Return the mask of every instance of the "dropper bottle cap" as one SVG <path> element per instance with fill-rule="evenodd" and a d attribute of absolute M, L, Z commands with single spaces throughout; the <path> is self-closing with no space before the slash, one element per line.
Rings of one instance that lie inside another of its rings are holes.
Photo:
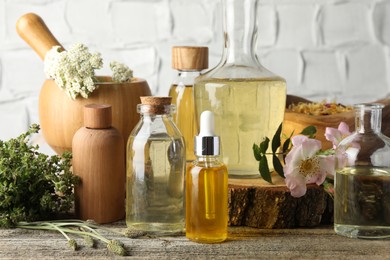
<path fill-rule="evenodd" d="M 219 136 L 216 136 L 214 130 L 214 114 L 210 111 L 203 111 L 200 117 L 200 131 L 199 135 L 195 137 L 195 156 L 205 156 L 210 155 L 215 156 L 220 154 L 220 140 Z"/>

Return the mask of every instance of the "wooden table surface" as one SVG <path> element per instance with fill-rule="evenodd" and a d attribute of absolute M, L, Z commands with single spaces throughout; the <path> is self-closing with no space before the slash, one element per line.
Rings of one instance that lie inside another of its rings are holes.
<path fill-rule="evenodd" d="M 119 235 L 103 232 L 106 237 L 119 240 L 124 243 L 129 256 L 138 259 L 164 258 L 169 259 L 184 259 L 199 258 L 204 259 L 227 258 L 236 259 L 265 258 L 272 259 L 276 258 L 293 259 L 390 259 L 390 240 L 369 240 L 351 239 L 336 235 L 331 226 L 325 226 L 309 229 L 258 229 L 243 227 L 230 227 L 228 241 L 218 244 L 198 244 L 190 241 L 183 236 L 144 237 L 135 239 L 126 238 Z M 102 259 L 118 257 L 122 258 L 111 253 L 101 243 L 95 249 L 82 246 L 78 251 L 73 251 L 67 247 L 66 241 L 60 234 L 52 232 L 16 229 L 0 229 L 0 259 L 26 259 L 30 258 L 39 259 L 65 258 L 70 259 L 85 258 Z M 124 222 L 109 227 L 121 232 L 125 230 Z M 76 239 L 81 244 L 81 239 Z"/>

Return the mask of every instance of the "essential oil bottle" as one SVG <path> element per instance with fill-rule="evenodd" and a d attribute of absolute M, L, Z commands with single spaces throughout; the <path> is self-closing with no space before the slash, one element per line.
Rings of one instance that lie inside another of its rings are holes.
<path fill-rule="evenodd" d="M 219 137 L 214 135 L 214 114 L 209 111 L 205 111 L 201 114 L 200 125 L 200 131 L 199 135 L 195 137 L 195 150 L 196 160 L 189 164 L 186 175 L 186 237 L 193 241 L 203 243 L 217 243 L 226 240 L 227 236 L 228 208 L 228 173 L 227 168 L 223 163 L 219 161 Z"/>

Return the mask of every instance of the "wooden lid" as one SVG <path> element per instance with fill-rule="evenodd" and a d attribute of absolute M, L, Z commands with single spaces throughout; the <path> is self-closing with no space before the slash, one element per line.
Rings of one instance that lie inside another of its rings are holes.
<path fill-rule="evenodd" d="M 173 46 L 172 49 L 172 68 L 179 70 L 202 70 L 208 68 L 208 47 L 198 46 L 200 47 L 190 46 Z"/>
<path fill-rule="evenodd" d="M 84 126 L 88 128 L 98 129 L 102 129 L 109 128 L 112 126 L 112 109 L 111 105 L 103 104 L 90 104 L 84 106 Z"/>

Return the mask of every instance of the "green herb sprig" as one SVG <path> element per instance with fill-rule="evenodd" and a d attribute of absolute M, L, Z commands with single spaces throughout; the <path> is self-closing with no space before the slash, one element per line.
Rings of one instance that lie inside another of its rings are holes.
<path fill-rule="evenodd" d="M 285 158 L 291 148 L 291 138 L 294 133 L 293 131 L 289 136 L 283 138 L 287 139 L 282 143 L 281 137 L 282 127 L 282 122 L 279 126 L 272 139 L 271 146 L 271 154 L 268 151 L 270 140 L 268 137 L 265 137 L 262 142 L 258 145 L 254 143 L 252 147 L 255 159 L 259 162 L 259 172 L 262 178 L 266 181 L 272 184 L 271 170 L 269 169 L 269 165 L 267 155 L 272 155 L 272 163 L 276 172 L 283 178 L 285 178 L 283 169 L 283 165 L 285 161 Z M 317 131 L 314 126 L 309 126 L 302 130 L 301 135 L 305 135 L 310 138 L 314 138 Z"/>
<path fill-rule="evenodd" d="M 0 141 L 0 227 L 15 227 L 19 221 L 32 221 L 48 219 L 52 219 L 62 214 L 68 213 L 72 206 L 74 201 L 74 195 L 73 191 L 74 187 L 78 182 L 79 178 L 71 173 L 71 161 L 72 157 L 71 153 L 64 153 L 61 157 L 56 155 L 50 156 L 38 152 L 38 146 L 29 144 L 31 136 L 39 131 L 39 125 L 34 124 L 30 126 L 27 132 L 20 135 L 7 141 Z"/>
<path fill-rule="evenodd" d="M 91 247 L 95 247 L 95 241 L 98 240 L 106 244 L 107 249 L 111 252 L 118 255 L 123 256 L 127 255 L 127 252 L 125 248 L 123 243 L 119 241 L 114 239 L 110 240 L 105 237 L 99 232 L 96 230 L 101 229 L 107 230 L 122 235 L 124 234 L 117 232 L 113 230 L 102 227 L 95 224 L 90 221 L 72 220 L 58 220 L 56 221 L 20 222 L 15 227 L 25 229 L 41 230 L 56 231 L 62 234 L 66 238 L 68 247 L 74 250 L 78 250 L 79 247 L 75 239 L 71 238 L 69 235 L 71 234 L 83 238 L 86 246 Z"/>

